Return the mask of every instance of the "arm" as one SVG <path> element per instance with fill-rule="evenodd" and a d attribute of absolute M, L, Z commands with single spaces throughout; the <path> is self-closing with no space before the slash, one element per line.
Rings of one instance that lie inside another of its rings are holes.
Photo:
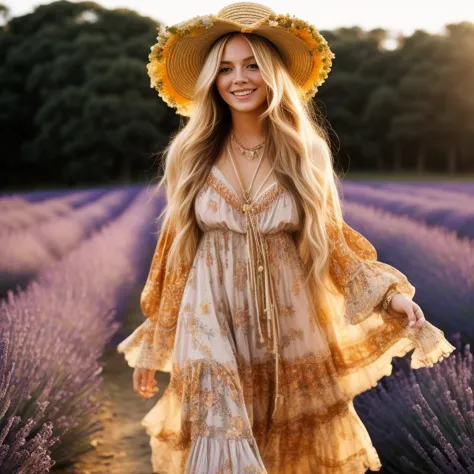
<path fill-rule="evenodd" d="M 434 363 L 449 355 L 456 348 L 445 339 L 443 331 L 427 321 L 418 329 L 409 326 L 399 318 L 395 318 L 384 308 L 390 300 L 390 295 L 399 293 L 412 300 L 415 293 L 415 288 L 408 280 L 404 274 L 391 266 L 377 260 L 377 252 L 368 240 L 344 222 L 342 231 L 335 232 L 331 229 L 331 236 L 334 244 L 330 268 L 331 275 L 344 297 L 345 305 L 343 320 L 349 325 L 355 325 L 362 323 L 361 331 L 370 335 L 370 328 L 374 327 L 379 332 L 381 322 L 386 327 L 388 332 L 395 329 L 399 338 L 406 338 L 415 350 L 411 357 L 411 368 L 432 367 Z"/>
<path fill-rule="evenodd" d="M 171 365 L 171 354 L 173 349 L 177 322 L 181 298 L 191 265 L 186 262 L 176 268 L 166 272 L 167 259 L 175 234 L 174 230 L 170 224 L 165 224 L 162 229 L 155 249 L 147 280 L 141 294 L 140 301 L 141 308 L 146 319 L 132 334 L 117 346 L 118 353 L 123 353 L 130 367 L 138 367 L 155 370 L 170 371 Z"/>
<path fill-rule="evenodd" d="M 332 236 L 334 245 L 332 255 L 330 270 L 333 279 L 340 290 L 344 294 L 346 302 L 345 318 L 351 324 L 357 324 L 375 312 L 382 313 L 384 302 L 393 293 L 400 293 L 412 300 L 415 293 L 415 287 L 410 283 L 405 275 L 397 269 L 377 260 L 377 251 L 367 239 L 344 222 L 342 231 L 332 232 Z"/>

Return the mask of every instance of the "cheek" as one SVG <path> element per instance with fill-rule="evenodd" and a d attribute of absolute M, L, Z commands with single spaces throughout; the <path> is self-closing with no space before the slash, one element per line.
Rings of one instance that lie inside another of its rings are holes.
<path fill-rule="evenodd" d="M 264 87 L 265 85 L 265 83 L 261 74 L 259 70 L 258 72 L 256 72 L 253 78 L 252 78 L 255 85 L 259 86 L 260 87 Z"/>
<path fill-rule="evenodd" d="M 229 87 L 228 82 L 223 76 L 218 76 L 215 81 L 218 91 L 222 94 L 226 93 Z"/>
<path fill-rule="evenodd" d="M 258 84 L 259 86 L 258 93 L 259 91 L 259 98 L 260 100 L 264 100 L 268 97 L 267 96 L 266 84 Z"/>

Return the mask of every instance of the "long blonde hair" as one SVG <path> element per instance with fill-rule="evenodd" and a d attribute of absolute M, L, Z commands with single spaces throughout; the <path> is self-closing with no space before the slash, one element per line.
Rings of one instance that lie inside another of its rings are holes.
<path fill-rule="evenodd" d="M 318 296 L 328 289 L 325 283 L 330 280 L 329 265 L 331 250 L 331 241 L 328 231 L 329 224 L 342 228 L 342 212 L 338 189 L 340 184 L 334 166 L 328 138 L 312 101 L 303 103 L 300 88 L 289 75 L 280 54 L 271 42 L 256 34 L 247 33 L 242 36 L 248 41 L 267 87 L 267 109 L 259 118 L 265 124 L 266 136 L 266 153 L 275 163 L 275 175 L 280 182 L 293 193 L 296 199 L 302 220 L 302 229 L 294 235 L 300 257 L 303 263 L 312 294 Z M 193 206 L 194 199 L 203 185 L 228 136 L 232 124 L 229 107 L 219 95 L 215 83 L 225 45 L 229 38 L 240 32 L 222 35 L 211 47 L 194 90 L 192 115 L 185 124 L 181 126 L 162 153 L 164 168 L 157 190 L 165 185 L 167 204 L 158 218 L 164 217 L 163 225 L 172 221 L 176 234 L 168 258 L 168 265 L 174 265 L 183 260 L 192 261 L 196 252 L 201 232 L 197 224 Z"/>

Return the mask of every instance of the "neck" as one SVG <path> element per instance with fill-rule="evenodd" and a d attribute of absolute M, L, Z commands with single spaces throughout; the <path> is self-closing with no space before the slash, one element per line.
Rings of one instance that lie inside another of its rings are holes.
<path fill-rule="evenodd" d="M 243 112 L 232 110 L 232 127 L 237 138 L 244 146 L 249 147 L 255 146 L 262 142 L 266 137 L 266 128 L 265 123 L 259 120 L 258 117 L 262 111 Z"/>

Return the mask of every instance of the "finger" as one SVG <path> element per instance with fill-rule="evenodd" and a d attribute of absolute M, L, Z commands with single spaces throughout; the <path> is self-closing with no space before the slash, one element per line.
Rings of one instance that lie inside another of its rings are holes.
<path fill-rule="evenodd" d="M 146 379 L 145 372 L 143 369 L 139 368 L 136 372 L 136 382 L 134 385 L 134 389 L 139 396 L 145 397 L 147 393 L 146 384 Z"/>
<path fill-rule="evenodd" d="M 146 387 L 147 393 L 153 395 L 158 391 L 156 385 L 156 381 L 154 377 L 154 371 L 150 370 L 148 370 L 146 376 L 146 382 L 147 380 Z"/>
<path fill-rule="evenodd" d="M 149 384 L 150 390 L 152 393 L 153 394 L 157 393 L 159 391 L 159 387 L 157 385 L 157 381 L 154 376 L 155 375 L 155 371 L 151 371 L 149 375 L 149 380 L 150 380 Z"/>
<path fill-rule="evenodd" d="M 416 317 L 414 313 L 414 309 L 413 304 L 409 304 L 408 310 L 406 311 L 408 318 L 410 327 L 414 326 L 416 322 Z"/>
<path fill-rule="evenodd" d="M 140 375 L 138 370 L 136 368 L 133 373 L 133 389 L 136 393 L 137 392 L 139 391 L 140 381 Z"/>
<path fill-rule="evenodd" d="M 147 374 L 147 386 L 151 387 L 153 386 L 152 383 L 155 379 L 154 378 L 154 371 L 149 370 Z"/>
<path fill-rule="evenodd" d="M 426 320 L 424 316 L 423 316 L 418 320 L 417 325 L 417 326 L 415 327 L 420 328 L 425 324 Z"/>
<path fill-rule="evenodd" d="M 417 321 L 415 326 L 416 328 L 420 328 L 426 321 L 426 320 L 422 311 L 421 308 L 417 307 L 415 310 L 415 314 L 417 318 Z"/>

